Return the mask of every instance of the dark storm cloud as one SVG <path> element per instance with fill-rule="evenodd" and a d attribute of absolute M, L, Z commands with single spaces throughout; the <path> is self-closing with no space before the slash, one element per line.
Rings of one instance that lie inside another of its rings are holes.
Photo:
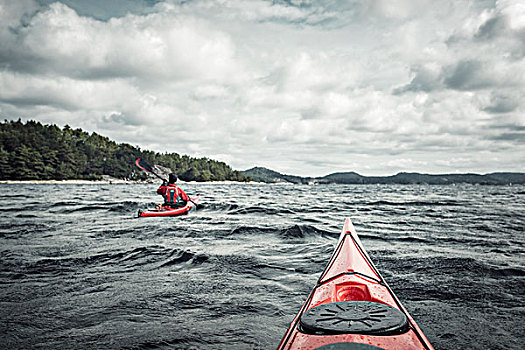
<path fill-rule="evenodd" d="M 480 27 L 478 31 L 474 36 L 477 39 L 484 40 L 488 40 L 493 39 L 504 34 L 508 31 L 508 27 L 506 18 L 501 16 L 497 16 L 488 20 L 482 25 Z"/>
<path fill-rule="evenodd" d="M 312 1 L 290 0 L 262 0 L 261 3 L 266 3 L 276 11 L 271 11 L 267 8 L 254 17 L 253 10 L 258 11 L 255 6 L 250 6 L 248 2 L 234 1 L 195 0 L 189 1 L 181 0 L 64 0 L 37 0 L 42 5 L 48 5 L 56 2 L 60 2 L 75 10 L 80 16 L 86 16 L 105 21 L 114 18 L 122 17 L 128 14 L 146 14 L 151 13 L 153 7 L 159 3 L 168 3 L 178 7 L 183 11 L 187 9 L 200 9 L 205 11 L 211 9 L 229 7 L 233 9 L 240 8 L 245 10 L 239 13 L 232 12 L 227 15 L 248 15 L 262 22 L 270 22 L 319 26 L 327 26 L 346 23 L 349 19 L 350 15 L 358 9 L 365 7 L 358 1 L 336 0 Z M 219 14 L 223 11 L 214 11 Z M 288 11 L 296 9 L 296 12 Z"/>
<path fill-rule="evenodd" d="M 151 8 L 152 7 L 163 0 L 37 0 L 42 5 L 48 5 L 55 2 L 60 2 L 75 10 L 80 16 L 86 16 L 106 21 L 114 17 L 121 17 L 130 13 L 135 14 L 141 14 L 148 13 Z"/>
<path fill-rule="evenodd" d="M 525 126 L 522 122 L 517 121 L 513 123 L 509 122 L 509 120 L 503 116 L 494 116 L 494 118 L 491 118 L 490 123 L 484 126 L 484 130 L 496 130 L 501 133 L 521 133 L 525 132 Z"/>
<path fill-rule="evenodd" d="M 519 106 L 519 97 L 515 94 L 512 95 L 510 94 L 505 95 L 505 94 L 496 93 L 491 96 L 491 104 L 483 109 L 484 111 L 489 113 L 496 114 L 507 113 L 515 111 Z"/>
<path fill-rule="evenodd" d="M 0 45 L 0 69 L 5 70 L 34 74 L 46 71 L 46 65 L 38 58 L 31 55 L 25 55 L 21 52 L 8 44 L 4 42 L 3 45 Z"/>
<path fill-rule="evenodd" d="M 337 0 L 310 1 L 294 0 L 262 0 L 269 5 L 264 9 L 255 10 L 258 22 L 265 23 L 274 23 L 291 25 L 317 27 L 321 27 L 325 29 L 330 29 L 339 28 L 350 22 L 352 17 L 362 6 L 359 1 Z M 240 1 L 235 5 L 245 9 L 240 13 L 242 18 L 248 14 L 253 18 L 254 13 L 252 8 L 251 8 Z"/>
<path fill-rule="evenodd" d="M 411 69 L 415 74 L 412 80 L 407 84 L 401 87 L 393 89 L 393 95 L 400 95 L 407 92 L 429 92 L 446 88 L 456 90 L 477 90 L 489 88 L 495 86 L 499 77 L 492 75 L 497 75 L 497 72 L 489 72 L 487 68 L 487 64 L 475 59 L 469 59 L 465 60 L 461 60 L 454 64 L 442 68 L 437 72 L 433 71 L 417 66 Z"/>
<path fill-rule="evenodd" d="M 8 45 L 0 46 L 0 69 L 21 73 L 35 75 L 39 75 L 46 74 L 64 76 L 81 80 L 103 80 L 119 78 L 128 78 L 136 76 L 138 72 L 131 67 L 124 64 L 107 65 L 102 67 L 97 67 L 79 66 L 78 62 L 73 60 L 65 63 L 39 56 L 27 50 L 17 44 L 10 47 Z M 20 44 L 20 39 L 16 41 Z"/>
<path fill-rule="evenodd" d="M 429 92 L 442 87 L 442 84 L 440 79 L 439 74 L 437 75 L 433 72 L 422 67 L 416 66 L 411 70 L 416 74 L 409 84 L 393 90 L 393 95 L 398 95 L 402 94 L 406 92 L 418 92 L 420 91 Z"/>
<path fill-rule="evenodd" d="M 509 141 L 516 142 L 521 144 L 525 144 L 525 132 L 507 132 L 509 133 L 504 133 L 491 137 L 492 140 L 501 141 Z"/>
<path fill-rule="evenodd" d="M 487 88 L 493 86 L 493 79 L 489 75 L 482 63 L 477 60 L 473 59 L 471 60 L 461 60 L 456 64 L 445 69 L 444 76 L 444 83 L 448 88 L 458 90 L 475 90 Z"/>
<path fill-rule="evenodd" d="M 412 80 L 408 83 L 391 91 L 395 95 L 400 95 L 407 92 L 429 92 L 437 90 L 448 89 L 462 91 L 489 90 L 495 88 L 503 88 L 507 86 L 515 86 L 517 90 L 522 89 L 524 69 L 522 60 L 525 55 L 525 29 L 523 25 L 523 15 L 516 11 L 516 4 L 509 2 L 507 6 L 503 3 L 498 11 L 486 12 L 486 16 L 480 15 L 484 19 L 476 28 L 474 24 L 468 24 L 473 27 L 469 29 L 467 25 L 460 29 L 455 31 L 444 41 L 451 53 L 463 53 L 460 55 L 452 56 L 445 62 L 434 61 L 434 70 L 428 70 L 418 64 L 411 66 Z M 500 99 L 492 101 L 491 105 L 486 107 L 485 111 L 489 113 L 505 113 L 515 110 L 519 104 L 509 99 Z"/>
<path fill-rule="evenodd" d="M 14 6 L 10 7 L 0 4 L 0 70 L 11 71 L 16 71 L 32 73 L 37 73 L 41 71 L 41 60 L 29 53 L 25 53 L 21 46 L 23 46 L 23 37 L 22 32 L 24 28 L 28 27 L 31 20 L 40 10 L 38 7 L 23 6 L 26 4 L 20 3 L 19 6 Z"/>
<path fill-rule="evenodd" d="M 16 106 L 24 107 L 31 106 L 49 106 L 65 110 L 70 111 L 78 110 L 77 106 L 72 103 L 66 99 L 58 99 L 53 96 L 25 96 L 6 98 L 0 96 L 0 103 L 5 103 L 10 104 Z"/>
<path fill-rule="evenodd" d="M 508 57 L 510 59 L 522 59 L 525 55 L 525 29 L 521 23 L 522 21 L 523 11 L 515 11 L 520 8 L 517 6 L 511 6 L 502 11 L 497 11 L 493 13 L 472 33 L 457 32 L 450 36 L 446 42 L 449 47 L 454 49 L 458 49 L 478 44 L 483 48 Z"/>
<path fill-rule="evenodd" d="M 525 126 L 521 125 L 512 125 L 508 127 L 510 128 L 508 129 L 515 131 L 525 132 Z"/>
<path fill-rule="evenodd" d="M 521 133 L 525 132 L 525 127 L 524 125 L 512 124 L 503 124 L 499 125 L 496 125 L 492 127 L 495 129 L 505 129 L 511 132 L 512 133 Z"/>
<path fill-rule="evenodd" d="M 497 15 L 494 17 L 489 19 L 482 25 L 480 27 L 478 31 L 474 36 L 474 40 L 485 41 L 500 42 L 505 43 L 505 46 L 501 45 L 502 53 L 508 52 L 513 59 L 523 59 L 525 56 L 525 28 L 512 28 L 509 22 L 508 16 L 501 15 Z"/>

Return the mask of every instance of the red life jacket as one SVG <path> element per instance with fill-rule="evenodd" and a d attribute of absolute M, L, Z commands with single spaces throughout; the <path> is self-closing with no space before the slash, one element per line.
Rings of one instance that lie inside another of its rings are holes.
<path fill-rule="evenodd" d="M 165 205 L 172 206 L 177 206 L 184 205 L 184 202 L 180 196 L 180 189 L 176 186 L 170 187 L 172 186 L 168 186 L 166 189 L 165 196 L 164 195 L 165 201 Z"/>

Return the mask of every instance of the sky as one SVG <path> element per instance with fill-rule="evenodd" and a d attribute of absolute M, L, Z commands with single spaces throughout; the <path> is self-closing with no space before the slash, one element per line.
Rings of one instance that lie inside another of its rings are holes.
<path fill-rule="evenodd" d="M 19 118 L 93 131 L 115 140 L 159 152 L 173 152 L 223 161 L 240 171 L 259 165 L 282 173 L 305 176 L 322 176 L 333 172 L 354 171 L 364 175 L 391 175 L 401 171 L 433 173 L 525 171 L 525 3 L 521 0 L 417 0 L 113 0 L 0 0 L 0 119 L 15 120 Z"/>

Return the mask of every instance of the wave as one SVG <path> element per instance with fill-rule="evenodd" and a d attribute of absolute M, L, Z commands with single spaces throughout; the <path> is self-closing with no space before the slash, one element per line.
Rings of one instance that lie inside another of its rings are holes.
<path fill-rule="evenodd" d="M 275 229 L 271 228 L 267 228 L 251 226 L 238 226 L 229 232 L 230 235 L 246 235 L 263 234 L 275 232 Z"/>
<path fill-rule="evenodd" d="M 462 205 L 462 201 L 453 200 L 431 201 L 412 201 L 398 202 L 383 200 L 367 202 L 363 205 L 372 206 L 417 206 L 415 207 L 422 206 L 457 206 Z"/>
<path fill-rule="evenodd" d="M 460 237 L 450 237 L 439 237 L 439 242 L 448 243 L 455 245 L 474 247 L 478 247 L 499 248 L 506 247 L 513 248 L 517 242 L 513 243 L 509 241 L 502 239 L 490 239 L 482 237 L 477 236 L 458 238 Z"/>
<path fill-rule="evenodd" d="M 232 210 L 229 210 L 229 214 L 234 215 L 239 215 L 259 213 L 261 214 L 272 215 L 295 214 L 294 211 L 287 208 L 274 208 L 259 206 L 252 206 L 250 207 L 238 207 Z"/>
<path fill-rule="evenodd" d="M 280 228 L 253 226 L 248 226 L 240 225 L 230 230 L 214 231 L 214 237 L 223 237 L 235 235 L 263 235 L 274 234 L 284 239 L 302 239 L 315 236 L 334 236 L 333 232 L 322 230 L 310 225 L 301 225 L 297 224 L 292 226 Z"/>
<path fill-rule="evenodd" d="M 146 233 L 138 232 L 136 228 L 124 228 L 108 230 L 100 230 L 100 228 L 96 228 L 91 231 L 93 232 L 90 237 L 97 238 L 119 238 L 130 235 L 135 236 L 146 235 L 149 237 L 154 236 L 150 230 Z"/>
<path fill-rule="evenodd" d="M 401 236 L 394 236 L 391 234 L 376 234 L 364 233 L 358 232 L 359 237 L 364 241 L 370 240 L 374 241 L 397 242 L 423 243 L 431 245 L 434 241 L 433 239 L 416 236 L 412 235 L 408 236 L 407 235 Z M 374 232 L 378 232 L 378 230 L 374 230 Z"/>
<path fill-rule="evenodd" d="M 375 235 L 367 234 L 359 232 L 358 234 L 361 239 L 365 241 L 368 240 L 372 240 L 387 241 L 391 239 L 380 235 Z"/>
<path fill-rule="evenodd" d="M 102 205 L 87 205 L 83 206 L 68 207 L 65 209 L 60 209 L 52 212 L 58 213 L 69 214 L 80 212 L 89 212 L 94 211 L 109 210 L 108 206 Z"/>
<path fill-rule="evenodd" d="M 314 236 L 334 236 L 333 232 L 317 229 L 316 227 L 308 225 L 299 225 L 297 224 L 292 226 L 284 228 L 278 231 L 278 235 L 282 238 L 287 239 L 291 239 L 304 238 Z"/>
<path fill-rule="evenodd" d="M 202 254 L 192 253 L 194 252 L 178 249 L 174 249 L 170 254 L 167 260 L 158 267 L 166 267 L 188 262 L 192 264 L 200 264 L 210 259 L 208 255 Z"/>
<path fill-rule="evenodd" d="M 154 340 L 141 342 L 137 345 L 124 346 L 120 347 L 124 350 L 135 350 L 139 349 L 144 350 L 180 349 L 188 348 L 190 342 L 195 342 L 195 337 L 188 337 L 187 338 L 163 340 L 155 341 Z"/>
<path fill-rule="evenodd" d="M 37 225 L 29 225 L 27 221 L 21 220 L 20 221 L 14 222 L 7 224 L 0 224 L 0 238 L 14 239 L 18 239 L 26 235 L 32 235 L 46 233 L 48 234 L 52 229 L 53 225 L 48 224 L 44 223 L 40 223 Z M 27 219 L 31 219 L 38 218 L 38 216 L 33 216 L 29 214 L 25 214 L 20 216 L 22 218 Z M 15 216 L 18 218 L 19 216 Z"/>
<path fill-rule="evenodd" d="M 25 218 L 23 219 L 30 218 L 38 218 L 39 216 L 40 215 L 32 214 L 23 213 L 15 215 L 15 217 L 20 218 Z"/>
<path fill-rule="evenodd" d="M 110 212 L 122 212 L 120 213 L 136 211 L 140 207 L 144 205 L 138 202 L 130 201 L 125 201 L 123 202 L 112 202 L 82 205 L 72 202 L 61 202 L 55 203 L 50 207 L 55 209 L 51 212 L 68 214 L 80 212 L 84 212 L 99 211 L 104 210 Z"/>
<path fill-rule="evenodd" d="M 403 236 L 401 237 L 397 237 L 392 239 L 392 240 L 397 241 L 409 242 L 418 243 L 429 243 L 433 242 L 433 240 L 415 236 Z"/>
<path fill-rule="evenodd" d="M 413 300 L 422 301 L 434 300 L 442 302 L 446 300 L 448 304 L 458 304 L 465 308 L 469 305 L 479 305 L 483 307 L 484 300 L 490 300 L 492 305 L 515 305 L 520 303 L 525 292 L 525 285 L 523 281 L 525 271 L 523 267 L 496 266 L 473 258 L 443 257 L 425 258 L 425 259 L 398 257 L 385 257 L 375 260 L 381 272 L 398 296 L 407 301 Z"/>
<path fill-rule="evenodd" d="M 0 199 L 5 198 L 26 198 L 28 197 L 27 194 L 2 194 L 1 196 L 0 194 Z"/>
<path fill-rule="evenodd" d="M 209 211 L 213 211 L 224 212 L 233 211 L 239 208 L 239 205 L 235 204 L 221 203 L 199 203 L 199 210 Z"/>
<path fill-rule="evenodd" d="M 123 213 L 125 212 L 136 211 L 144 204 L 132 201 L 125 201 L 117 204 L 115 204 L 109 205 L 109 209 L 107 209 L 111 212 L 119 212 Z"/>
<path fill-rule="evenodd" d="M 4 207 L 0 209 L 0 212 L 19 212 L 36 211 L 40 211 L 43 209 L 42 206 L 34 204 L 32 205 L 26 205 L 22 207 Z"/>
<path fill-rule="evenodd" d="M 264 259 L 256 256 L 250 256 L 234 254 L 229 254 L 227 255 L 216 255 L 210 258 L 210 261 L 213 265 L 214 270 L 225 270 L 225 272 L 230 273 L 253 275 L 262 278 L 266 278 L 281 275 L 281 271 L 297 271 L 289 266 L 283 266 L 274 263 L 270 263 Z"/>
<path fill-rule="evenodd" d="M 525 267 L 509 267 L 492 265 L 474 258 L 448 257 L 431 257 L 427 258 L 401 257 L 397 256 L 393 257 L 383 256 L 380 260 L 381 263 L 386 265 L 401 273 L 416 272 L 421 276 L 425 273 L 431 271 L 432 274 L 436 274 L 452 276 L 457 276 L 462 278 L 485 277 L 497 278 L 503 276 L 509 276 L 520 277 L 525 276 Z"/>
<path fill-rule="evenodd" d="M 147 247 L 139 247 L 126 251 L 110 253 L 102 253 L 84 257 L 72 257 L 46 258 L 40 259 L 32 263 L 21 265 L 16 262 L 3 261 L 2 265 L 8 266 L 12 273 L 21 273 L 27 275 L 37 275 L 46 274 L 57 275 L 74 272 L 81 268 L 92 268 L 103 267 L 106 269 L 113 267 L 117 268 L 121 273 L 123 268 L 128 271 L 144 267 L 150 270 L 184 263 L 195 264 L 200 264 L 208 260 L 208 256 L 177 248 L 173 249 L 160 246 L 149 246 Z"/>
<path fill-rule="evenodd" d="M 54 203 L 49 206 L 50 208 L 63 207 L 68 207 L 73 206 L 78 204 L 78 202 L 74 201 L 59 201 Z"/>

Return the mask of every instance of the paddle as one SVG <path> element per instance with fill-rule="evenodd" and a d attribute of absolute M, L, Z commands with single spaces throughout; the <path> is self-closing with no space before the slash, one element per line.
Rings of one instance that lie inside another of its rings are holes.
<path fill-rule="evenodd" d="M 156 173 L 155 172 L 151 166 L 145 161 L 138 158 L 135 162 L 136 165 L 143 170 L 147 172 L 151 173 L 160 179 L 167 183 L 167 181 Z"/>
<path fill-rule="evenodd" d="M 152 166 L 150 165 L 145 161 L 139 158 L 137 159 L 136 159 L 135 163 L 138 167 L 147 172 L 151 173 L 156 176 L 164 182 L 166 183 L 168 182 L 154 171 Z M 196 209 L 198 208 L 198 204 L 196 203 L 188 196 L 189 201 L 193 203 L 194 204 Z"/>

